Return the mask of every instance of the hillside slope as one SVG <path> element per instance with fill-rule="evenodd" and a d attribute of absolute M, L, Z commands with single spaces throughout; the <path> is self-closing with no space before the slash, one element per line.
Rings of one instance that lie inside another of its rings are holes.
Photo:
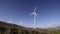
<path fill-rule="evenodd" d="M 35 31 L 33 28 L 29 28 L 21 26 L 14 24 L 12 24 L 0 21 L 0 34 L 45 34 L 47 33 L 43 31 L 45 30 L 37 28 Z"/>

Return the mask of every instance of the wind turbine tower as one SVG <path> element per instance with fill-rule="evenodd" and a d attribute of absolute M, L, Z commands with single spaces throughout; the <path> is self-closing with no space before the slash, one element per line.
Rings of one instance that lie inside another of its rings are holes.
<path fill-rule="evenodd" d="M 34 11 L 30 14 L 34 16 L 34 31 L 36 28 L 36 19 L 37 15 L 36 10 L 37 7 L 35 7 Z"/>

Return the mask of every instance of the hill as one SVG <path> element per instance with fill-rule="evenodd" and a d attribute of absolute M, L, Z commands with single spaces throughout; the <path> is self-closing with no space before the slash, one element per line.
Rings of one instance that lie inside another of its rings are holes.
<path fill-rule="evenodd" d="M 0 34 L 60 34 L 60 27 L 49 28 L 47 29 L 36 28 L 36 30 L 32 29 L 34 28 L 29 28 L 27 27 L 21 26 L 14 24 L 12 24 L 0 21 Z"/>
<path fill-rule="evenodd" d="M 0 34 L 45 34 L 47 33 L 43 31 L 45 30 L 38 28 L 35 30 L 33 28 L 29 28 L 21 26 L 14 24 L 12 24 L 0 21 Z"/>

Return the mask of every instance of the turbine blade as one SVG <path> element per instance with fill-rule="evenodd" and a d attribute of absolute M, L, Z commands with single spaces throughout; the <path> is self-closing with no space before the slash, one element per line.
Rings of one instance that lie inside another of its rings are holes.
<path fill-rule="evenodd" d="M 37 6 L 36 4 L 34 11 L 36 11 L 37 7 Z"/>
<path fill-rule="evenodd" d="M 33 12 L 30 14 L 33 15 L 35 13 Z"/>
<path fill-rule="evenodd" d="M 32 12 L 31 15 L 33 15 L 37 16 L 37 13 L 36 12 Z"/>
<path fill-rule="evenodd" d="M 32 15 L 33 15 L 37 16 L 36 9 L 37 9 L 37 5 L 34 10 L 31 14 Z"/>

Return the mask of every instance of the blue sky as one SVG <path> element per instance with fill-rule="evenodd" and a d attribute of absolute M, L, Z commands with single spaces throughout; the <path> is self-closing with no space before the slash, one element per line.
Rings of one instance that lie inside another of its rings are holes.
<path fill-rule="evenodd" d="M 30 15 L 33 11 L 35 7 L 36 3 L 37 4 L 37 8 L 36 12 L 38 16 L 36 19 L 36 27 L 41 28 L 46 28 L 54 25 L 53 24 L 55 25 L 56 24 L 57 24 L 56 27 L 59 23 L 60 25 L 60 0 L 0 0 L 0 21 L 11 22 L 14 24 L 21 25 L 27 27 L 33 27 L 33 16 Z"/>

